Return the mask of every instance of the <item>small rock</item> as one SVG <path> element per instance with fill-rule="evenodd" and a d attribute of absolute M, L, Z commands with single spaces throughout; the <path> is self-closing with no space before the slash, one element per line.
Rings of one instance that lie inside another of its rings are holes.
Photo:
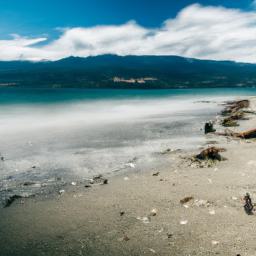
<path fill-rule="evenodd" d="M 187 203 L 195 198 L 192 196 L 188 196 L 180 200 L 180 203 L 183 204 Z"/>
<path fill-rule="evenodd" d="M 157 212 L 157 208 L 156 210 L 155 208 L 151 210 L 150 215 L 152 216 L 156 216 L 158 211 Z"/>
<path fill-rule="evenodd" d="M 130 239 L 126 234 L 125 236 L 124 234 L 123 241 L 129 241 Z"/>
<path fill-rule="evenodd" d="M 173 234 L 171 233 L 167 233 L 167 236 L 169 239 L 173 237 Z"/>
<path fill-rule="evenodd" d="M 83 187 L 87 188 L 91 188 L 91 185 L 87 184 Z"/>
<path fill-rule="evenodd" d="M 120 216 L 122 216 L 126 213 L 123 211 L 122 211 L 120 212 Z"/>
<path fill-rule="evenodd" d="M 157 176 L 161 173 L 160 172 L 156 172 L 151 175 L 153 176 Z"/>
<path fill-rule="evenodd" d="M 219 241 L 213 240 L 211 241 L 212 245 L 218 245 L 219 243 Z"/>
<path fill-rule="evenodd" d="M 103 179 L 102 185 L 104 185 L 108 184 L 108 179 Z"/>
<path fill-rule="evenodd" d="M 27 181 L 28 182 L 24 182 L 23 185 L 24 186 L 31 186 L 35 184 L 35 182 Z"/>
<path fill-rule="evenodd" d="M 61 195 L 65 193 L 65 190 L 63 189 L 61 190 L 59 190 L 59 194 Z"/>

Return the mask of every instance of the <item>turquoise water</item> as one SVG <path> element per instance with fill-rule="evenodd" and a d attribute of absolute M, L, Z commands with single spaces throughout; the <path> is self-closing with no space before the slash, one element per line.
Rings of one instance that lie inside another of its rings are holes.
<path fill-rule="evenodd" d="M 0 104 L 10 104 L 47 103 L 45 104 L 54 103 L 52 104 L 63 102 L 85 101 L 102 100 L 102 99 L 109 100 L 115 99 L 117 100 L 126 99 L 143 98 L 141 99 L 150 98 L 154 98 L 161 97 L 159 98 L 174 97 L 207 96 L 211 95 L 218 96 L 238 96 L 242 95 L 247 96 L 252 95 L 256 95 L 256 88 L 224 88 L 202 89 L 181 89 L 159 90 L 122 90 L 100 89 L 39 89 L 27 89 L 5 88 L 0 88 Z"/>
<path fill-rule="evenodd" d="M 163 165 L 170 167 L 172 163 L 167 159 L 159 159 L 159 152 L 166 150 L 167 148 L 188 150 L 200 148 L 207 140 L 202 131 L 205 121 L 214 119 L 221 109 L 223 101 L 256 95 L 256 89 L 242 88 L 244 89 L 199 89 L 161 90 L 100 90 L 66 89 L 44 90 L 10 89 L 0 89 L 0 154 L 5 157 L 5 162 L 0 162 L 0 188 L 10 188 L 11 192 L 18 184 L 30 180 L 40 184 L 47 184 L 57 178 L 69 181 L 84 178 L 89 178 L 96 174 L 109 173 L 120 171 L 128 171 L 134 167 L 137 171 L 144 170 L 154 170 Z"/>

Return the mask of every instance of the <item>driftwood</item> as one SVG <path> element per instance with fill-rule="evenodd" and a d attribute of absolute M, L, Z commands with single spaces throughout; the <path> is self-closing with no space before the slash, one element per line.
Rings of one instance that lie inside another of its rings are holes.
<path fill-rule="evenodd" d="M 224 159 L 223 158 L 219 153 L 221 152 L 225 152 L 226 150 L 224 148 L 210 147 L 208 148 L 203 150 L 200 154 L 196 155 L 196 158 L 200 160 L 216 160 L 220 161 Z"/>
<path fill-rule="evenodd" d="M 226 129 L 228 130 L 223 131 L 225 132 L 221 132 L 215 133 L 218 135 L 234 137 L 238 138 L 247 139 L 251 139 L 256 138 L 256 129 L 254 129 L 242 132 L 234 132 L 230 130 Z"/>

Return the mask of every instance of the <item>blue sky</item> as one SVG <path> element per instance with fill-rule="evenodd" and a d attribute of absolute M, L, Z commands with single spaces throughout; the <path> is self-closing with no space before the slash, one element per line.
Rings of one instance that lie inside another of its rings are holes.
<path fill-rule="evenodd" d="M 5 38 L 14 33 L 26 36 L 32 35 L 34 36 L 46 34 L 54 36 L 56 32 L 55 28 L 62 27 L 92 26 L 97 25 L 118 24 L 122 24 L 130 20 L 134 20 L 140 25 L 148 27 L 159 27 L 161 23 L 170 18 L 175 17 L 180 10 L 189 5 L 195 3 L 199 3 L 203 5 L 221 5 L 230 8 L 238 8 L 246 10 L 251 8 L 252 0 L 202 0 L 198 1 L 182 0 L 0 0 L 0 37 Z"/>
<path fill-rule="evenodd" d="M 182 0 L 87 0 L 0 0 L 0 60 L 24 60 L 39 61 L 44 59 L 55 60 L 71 56 L 77 56 L 84 57 L 102 54 L 135 55 L 177 55 L 202 59 L 229 60 L 256 63 L 256 0 L 200 0 L 196 1 Z"/>

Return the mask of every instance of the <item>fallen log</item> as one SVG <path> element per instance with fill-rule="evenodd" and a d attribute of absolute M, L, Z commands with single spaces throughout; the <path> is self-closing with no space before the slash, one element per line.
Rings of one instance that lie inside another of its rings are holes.
<path fill-rule="evenodd" d="M 256 129 L 251 129 L 253 130 L 250 130 L 242 132 L 236 134 L 236 136 L 244 139 L 251 139 L 256 138 Z"/>
<path fill-rule="evenodd" d="M 214 133 L 217 135 L 226 136 L 227 136 L 239 138 L 246 139 L 251 139 L 256 138 L 256 129 L 254 129 L 242 132 L 234 132 L 230 130 L 229 131 L 228 129 L 223 132 Z"/>

